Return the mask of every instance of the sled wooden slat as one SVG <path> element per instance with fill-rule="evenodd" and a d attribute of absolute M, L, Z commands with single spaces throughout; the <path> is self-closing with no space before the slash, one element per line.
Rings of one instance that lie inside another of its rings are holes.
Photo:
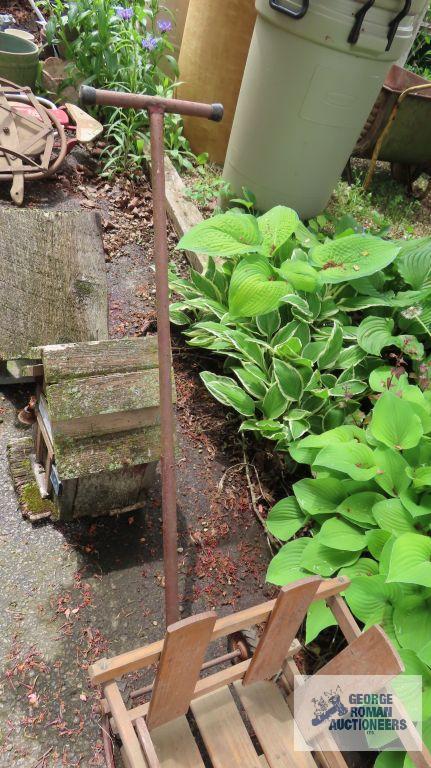
<path fill-rule="evenodd" d="M 192 702 L 191 707 L 194 716 L 214 768 L 261 768 L 256 751 L 234 701 L 230 690 L 226 687 Z"/>
<path fill-rule="evenodd" d="M 201 756 L 186 718 L 180 717 L 173 721 L 151 731 L 151 737 L 154 744 L 161 768 L 204 768 L 204 764 Z"/>
<path fill-rule="evenodd" d="M 100 684 L 145 667 L 150 666 L 159 660 L 163 647 L 164 641 L 162 640 L 116 656 L 110 659 L 100 659 L 91 666 L 89 670 L 90 678 L 93 685 Z M 212 641 L 225 637 L 230 634 L 250 628 L 267 620 L 275 605 L 275 599 L 238 612 L 232 615 L 221 618 L 216 621 L 212 637 Z M 333 579 L 325 580 L 320 586 L 312 602 L 322 599 L 326 599 L 345 590 L 350 582 L 345 576 Z"/>
<path fill-rule="evenodd" d="M 136 721 L 135 726 L 138 738 L 148 766 L 148 768 L 161 768 L 147 725 L 145 721 L 141 718 Z"/>
<path fill-rule="evenodd" d="M 319 577 L 315 576 L 300 581 L 282 588 L 253 657 L 250 665 L 244 677 L 243 685 L 247 685 L 273 677 L 281 668 L 291 644 L 297 633 L 309 607 L 313 600 L 322 581 Z"/>
<path fill-rule="evenodd" d="M 206 651 L 210 642 L 216 619 L 216 615 L 213 611 L 208 613 L 188 618 L 168 627 L 154 685 L 147 718 L 147 725 L 150 730 L 186 714 L 198 680 Z"/>
<path fill-rule="evenodd" d="M 403 671 L 403 664 L 397 652 L 382 629 L 377 625 L 375 625 L 355 639 L 333 659 L 329 661 L 326 665 L 316 672 L 316 675 L 347 675 L 351 676 L 360 675 L 367 675 L 371 679 L 370 669 L 376 670 L 374 674 L 380 676 L 384 675 L 393 676 Z"/>
<path fill-rule="evenodd" d="M 239 683 L 235 683 L 235 689 L 238 694 L 257 737 L 263 749 L 270 768 L 284 768 L 288 766 L 295 768 L 315 768 L 315 763 L 310 752 L 294 752 L 294 723 L 292 715 L 279 687 L 274 682 L 264 681 L 250 686 L 243 686 Z"/>
<path fill-rule="evenodd" d="M 104 694 L 116 723 L 117 729 L 122 741 L 126 756 L 131 768 L 148 768 L 137 736 L 128 716 L 126 708 L 119 689 L 116 683 L 110 682 L 104 688 Z"/>
<path fill-rule="evenodd" d="M 361 630 L 359 626 L 356 622 L 343 598 L 339 595 L 335 595 L 327 600 L 327 604 L 334 616 L 344 636 L 349 643 L 361 635 Z"/>

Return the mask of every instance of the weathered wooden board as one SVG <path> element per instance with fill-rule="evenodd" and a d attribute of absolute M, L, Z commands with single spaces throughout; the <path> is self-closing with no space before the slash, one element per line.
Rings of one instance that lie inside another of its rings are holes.
<path fill-rule="evenodd" d="M 46 344 L 106 339 L 108 335 L 107 318 L 107 287 L 104 254 L 98 217 L 92 211 L 46 211 L 30 209 L 20 210 L 8 207 L 0 210 L 0 358 L 4 360 L 31 356 L 31 348 Z"/>
<path fill-rule="evenodd" d="M 158 368 L 158 357 L 157 336 L 146 337 L 62 345 L 58 344 L 46 346 L 41 350 L 46 384 L 53 384 L 66 379 L 82 378 L 94 375 L 105 375 Z"/>

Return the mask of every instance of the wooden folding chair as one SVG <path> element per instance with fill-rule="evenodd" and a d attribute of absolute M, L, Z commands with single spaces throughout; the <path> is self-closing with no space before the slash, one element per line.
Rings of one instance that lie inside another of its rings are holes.
<path fill-rule="evenodd" d="M 344 758 L 327 736 L 320 740 L 315 753 L 294 751 L 294 727 L 289 694 L 292 690 L 294 676 L 299 673 L 293 658 L 300 648 L 296 635 L 312 602 L 323 599 L 332 611 L 348 645 L 317 674 L 384 675 L 395 677 L 403 668 L 400 658 L 381 628 L 375 625 L 362 634 L 340 594 L 349 584 L 346 577 L 323 581 L 317 576 L 304 579 L 281 589 L 277 599 L 220 619 L 212 612 L 197 615 L 168 627 L 164 640 L 116 657 L 98 661 L 89 669 L 92 685 L 101 685 L 104 696 L 102 702 L 105 721 L 121 741 L 121 754 L 125 768 L 204 768 L 210 764 L 215 768 L 316 768 L 316 762 L 323 768 L 347 768 Z M 221 663 L 239 651 L 205 662 L 205 655 L 210 642 L 248 629 L 266 622 L 255 652 L 251 657 L 206 676 L 201 676 L 201 670 Z M 127 709 L 116 680 L 124 675 L 156 663 L 158 667 L 153 684 L 147 688 L 151 695 L 149 702 Z M 423 745 L 422 751 L 409 752 L 418 768 L 431 768 L 431 756 Z M 110 736 L 105 726 L 104 739 L 108 768 L 115 766 Z"/>

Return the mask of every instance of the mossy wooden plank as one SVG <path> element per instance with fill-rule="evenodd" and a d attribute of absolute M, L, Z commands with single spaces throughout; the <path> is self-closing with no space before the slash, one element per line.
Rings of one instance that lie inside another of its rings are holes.
<path fill-rule="evenodd" d="M 52 421 L 50 425 L 55 439 L 60 436 L 79 438 L 108 434 L 112 434 L 129 430 L 142 429 L 144 433 L 147 426 L 160 425 L 160 411 L 159 407 L 152 407 L 150 408 L 143 408 L 131 411 L 124 411 L 116 413 L 106 413 L 80 418 L 68 419 L 61 421 Z"/>
<path fill-rule="evenodd" d="M 45 381 L 47 385 L 67 379 L 83 378 L 88 376 L 121 373 L 158 368 L 157 336 L 148 337 L 70 344 L 60 344 L 45 346 L 42 351 Z"/>
<path fill-rule="evenodd" d="M 94 436 L 83 439 L 60 437 L 55 441 L 55 456 L 57 471 L 62 481 L 104 471 L 113 472 L 137 465 L 147 464 L 160 458 L 161 448 L 161 434 L 159 426 L 152 426 L 144 430 L 140 429 L 111 435 Z"/>
<path fill-rule="evenodd" d="M 30 348 L 46 344 L 106 339 L 108 335 L 107 318 L 107 288 L 105 262 L 99 220 L 94 212 L 81 210 L 64 212 L 29 209 L 20 210 L 8 207 L 0 210 L 0 307 L 0 358 L 5 360 L 31 356 Z"/>
<path fill-rule="evenodd" d="M 155 407 L 159 405 L 159 388 L 158 369 L 102 376 L 95 376 L 83 379 L 74 379 L 47 386 L 46 393 L 50 420 L 55 421 L 122 412 Z"/>

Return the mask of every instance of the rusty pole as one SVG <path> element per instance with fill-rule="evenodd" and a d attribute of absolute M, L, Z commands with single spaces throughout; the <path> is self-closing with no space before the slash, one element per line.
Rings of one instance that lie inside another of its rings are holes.
<path fill-rule="evenodd" d="M 167 221 L 165 198 L 164 139 L 164 114 L 168 112 L 220 121 L 223 116 L 223 107 L 219 104 L 210 105 L 173 99 L 95 89 L 84 85 L 80 91 L 80 102 L 89 105 L 103 105 L 148 110 L 150 120 L 153 204 L 154 234 L 154 251 L 156 271 L 156 285 L 161 433 L 162 502 L 166 624 L 169 625 L 179 620 L 178 591 L 177 514 L 174 433 L 174 416 L 172 404 L 172 390 L 171 371 L 172 361 L 169 312 L 168 258 Z"/>

